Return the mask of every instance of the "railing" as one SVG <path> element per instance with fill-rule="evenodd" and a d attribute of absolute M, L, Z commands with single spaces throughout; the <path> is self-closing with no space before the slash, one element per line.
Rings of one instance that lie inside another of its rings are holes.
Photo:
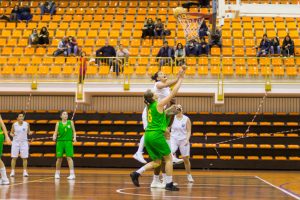
<path fill-rule="evenodd" d="M 169 75 L 176 75 L 180 69 L 180 65 L 184 64 L 188 66 L 186 74 L 191 77 L 200 79 L 194 79 L 194 81 L 205 79 L 216 79 L 220 76 L 230 79 L 261 79 L 267 76 L 272 77 L 272 79 L 293 79 L 299 76 L 300 57 L 290 57 L 286 58 L 280 57 L 259 57 L 261 58 L 252 57 L 189 57 L 178 59 L 150 57 L 130 57 L 126 58 L 106 57 L 86 57 L 86 69 L 79 66 L 84 66 L 80 58 L 74 57 L 20 57 L 6 57 L 0 56 L 0 76 L 2 81 L 12 79 L 18 81 L 28 81 L 32 79 L 36 79 L 40 81 L 48 80 L 53 81 L 78 81 L 79 75 L 86 73 L 86 81 L 102 81 L 108 79 L 113 79 L 117 80 L 121 77 L 128 76 L 132 79 L 148 79 L 150 75 L 160 70 Z"/>

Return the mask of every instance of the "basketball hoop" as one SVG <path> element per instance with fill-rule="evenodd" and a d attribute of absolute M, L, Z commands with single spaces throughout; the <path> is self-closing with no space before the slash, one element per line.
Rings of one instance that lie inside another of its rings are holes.
<path fill-rule="evenodd" d="M 184 31 L 184 34 L 187 40 L 188 41 L 193 40 L 197 40 L 200 38 L 199 37 L 198 33 L 201 26 L 205 19 L 209 19 L 211 22 L 212 16 L 211 14 L 195 13 L 187 12 L 186 8 L 178 7 L 173 9 L 174 16 L 181 25 Z"/>

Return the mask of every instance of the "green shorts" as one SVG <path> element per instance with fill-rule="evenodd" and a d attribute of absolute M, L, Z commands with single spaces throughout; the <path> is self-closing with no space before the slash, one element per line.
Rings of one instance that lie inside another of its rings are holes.
<path fill-rule="evenodd" d="M 73 157 L 74 152 L 73 147 L 73 141 L 57 141 L 56 146 L 56 157 L 61 158 L 65 153 L 66 157 Z"/>
<path fill-rule="evenodd" d="M 0 158 L 2 156 L 3 152 L 3 148 L 4 138 L 5 138 L 4 134 L 0 134 Z"/>
<path fill-rule="evenodd" d="M 149 131 L 147 132 L 146 130 L 145 137 L 145 146 L 148 153 L 150 157 L 153 161 L 156 160 L 160 160 L 165 156 L 169 155 L 171 152 L 170 148 L 166 141 L 166 139 L 164 136 L 164 132 Z"/>

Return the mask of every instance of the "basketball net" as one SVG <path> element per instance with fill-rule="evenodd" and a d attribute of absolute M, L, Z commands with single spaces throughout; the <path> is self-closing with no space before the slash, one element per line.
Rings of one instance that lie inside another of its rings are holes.
<path fill-rule="evenodd" d="M 181 25 L 184 31 L 185 39 L 186 37 L 187 41 L 194 40 L 198 40 L 199 38 L 199 30 L 201 26 L 205 19 L 208 19 L 212 16 L 208 14 L 197 13 L 181 12 L 179 12 L 176 10 L 177 8 L 173 9 L 174 15 L 177 19 L 177 20 Z"/>

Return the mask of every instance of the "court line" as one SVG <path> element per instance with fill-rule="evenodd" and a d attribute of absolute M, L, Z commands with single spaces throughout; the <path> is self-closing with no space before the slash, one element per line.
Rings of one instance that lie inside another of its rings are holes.
<path fill-rule="evenodd" d="M 38 182 L 44 180 L 51 179 L 49 178 L 54 179 L 54 177 L 46 177 L 48 178 L 43 178 L 30 181 L 17 183 L 15 184 L 11 184 L 7 186 L 13 186 L 25 184 L 29 183 Z"/>
<path fill-rule="evenodd" d="M 299 196 L 292 193 L 284 189 L 272 184 L 272 183 L 269 182 L 263 179 L 258 176 L 255 176 L 255 178 L 256 178 L 273 187 L 290 196 L 298 200 L 300 200 L 300 197 Z"/>
<path fill-rule="evenodd" d="M 159 195 L 145 194 L 140 194 L 124 192 L 122 191 L 127 190 L 135 190 L 138 188 L 125 188 L 121 189 L 117 189 L 116 192 L 120 194 L 130 195 L 137 196 L 155 197 L 172 198 L 180 198 L 197 199 L 215 199 L 219 197 L 198 197 L 184 196 L 180 196 L 176 195 L 172 196 L 168 196 L 162 195 L 164 196 Z M 168 192 L 167 190 L 163 189 L 159 190 L 156 191 L 159 191 L 164 192 Z M 149 187 L 138 187 L 141 188 L 148 188 L 149 190 Z M 176 193 L 175 191 L 174 193 Z"/>

